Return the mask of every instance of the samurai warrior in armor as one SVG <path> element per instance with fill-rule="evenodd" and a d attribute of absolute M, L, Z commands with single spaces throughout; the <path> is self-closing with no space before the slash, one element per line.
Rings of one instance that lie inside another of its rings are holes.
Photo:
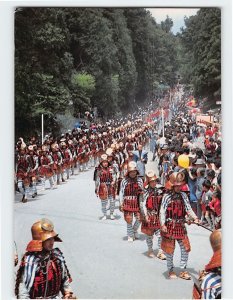
<path fill-rule="evenodd" d="M 153 236 L 156 235 L 158 239 L 158 251 L 157 258 L 164 260 L 166 259 L 166 257 L 161 249 L 161 238 L 160 231 L 159 212 L 163 191 L 163 187 L 156 182 L 157 178 L 154 171 L 147 171 L 147 180 L 148 184 L 145 189 L 143 200 L 142 222 L 141 231 L 146 234 L 146 242 L 148 247 L 148 251 L 147 256 L 154 259 L 155 255 L 153 249 Z"/>
<path fill-rule="evenodd" d="M 107 217 L 107 206 L 109 203 L 110 207 L 110 219 L 113 220 L 115 219 L 114 215 L 115 203 L 115 199 L 114 201 L 115 196 L 116 176 L 113 166 L 111 166 L 108 160 L 108 156 L 104 153 L 101 157 L 99 166 L 95 171 L 94 177 L 95 181 L 95 192 L 97 196 L 101 199 L 102 211 L 103 215 L 101 219 L 106 221 Z"/>
<path fill-rule="evenodd" d="M 26 146 L 21 146 L 20 151 L 19 149 L 19 154 L 17 158 L 16 167 L 16 172 L 17 182 L 18 188 L 20 192 L 23 196 L 21 201 L 24 203 L 27 202 L 29 196 L 30 190 L 30 180 L 29 175 L 30 165 L 29 163 L 28 156 L 26 153 Z"/>
<path fill-rule="evenodd" d="M 135 241 L 133 240 L 139 238 L 138 231 L 137 233 L 139 227 L 141 223 L 140 217 L 140 213 L 142 209 L 143 195 L 143 181 L 138 175 L 139 173 L 136 166 L 136 163 L 132 161 L 128 164 L 127 173 L 125 177 L 121 183 L 119 199 L 120 201 L 120 209 L 124 214 L 124 218 L 127 224 L 127 234 L 129 243 Z M 136 219 L 133 225 L 133 218 Z"/>
<path fill-rule="evenodd" d="M 181 255 L 180 268 L 184 270 L 179 274 L 179 277 L 186 280 L 190 280 L 192 278 L 186 270 L 188 259 L 188 255 L 191 249 L 185 225 L 187 215 L 189 219 L 194 220 L 195 223 L 198 223 L 199 221 L 192 209 L 188 198 L 186 193 L 181 192 L 181 188 L 184 183 L 184 174 L 181 172 L 175 172 L 171 174 L 169 178 L 171 189 L 168 193 L 164 194 L 161 205 L 160 212 L 160 216 L 161 232 L 162 240 L 161 247 L 164 252 L 166 256 L 167 262 L 168 274 L 170 279 L 174 279 L 178 277 L 173 270 L 173 258 L 175 247 L 175 242 L 177 241 L 180 247 L 181 251 Z"/>
<path fill-rule="evenodd" d="M 76 299 L 71 289 L 70 284 L 72 281 L 69 271 L 66 265 L 65 259 L 60 249 L 56 248 L 53 249 L 54 242 L 62 242 L 58 235 L 54 230 L 53 223 L 47 219 L 41 219 L 41 220 L 33 224 L 31 229 L 32 235 L 32 239 L 27 246 L 26 251 L 22 259 L 17 275 L 15 289 L 15 294 L 18 299 Z"/>

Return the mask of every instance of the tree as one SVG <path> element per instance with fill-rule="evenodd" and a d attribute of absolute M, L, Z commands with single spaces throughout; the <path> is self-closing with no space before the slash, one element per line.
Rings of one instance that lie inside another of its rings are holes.
<path fill-rule="evenodd" d="M 160 27 L 147 9 L 141 8 L 35 8 L 17 8 L 15 15 L 15 96 L 16 136 L 29 134 L 40 128 L 41 113 L 45 114 L 46 120 L 46 129 L 50 131 L 54 128 L 59 126 L 56 117 L 64 113 L 71 118 L 85 113 L 85 111 L 96 107 L 102 116 L 109 118 L 134 109 L 136 103 L 142 103 L 148 99 L 153 98 L 161 80 L 167 85 L 172 86 L 178 67 L 176 38 L 170 31 L 172 22 L 168 17 L 163 26 L 164 30 Z"/>
<path fill-rule="evenodd" d="M 91 75 L 84 72 L 82 73 L 74 73 L 71 80 L 72 86 L 71 90 L 72 92 L 72 101 L 74 112 L 75 113 L 73 113 L 75 117 L 78 117 L 79 113 L 88 110 L 90 110 L 91 106 L 91 102 L 90 100 L 95 91 L 95 78 Z"/>
<path fill-rule="evenodd" d="M 171 32 L 171 30 L 173 26 L 173 21 L 167 14 L 165 21 L 161 21 L 161 26 L 162 30 L 163 30 L 167 33 Z"/>
<path fill-rule="evenodd" d="M 187 83 L 193 84 L 195 96 L 200 97 L 207 97 L 212 105 L 216 100 L 220 99 L 221 95 L 221 10 L 218 8 L 201 8 L 196 15 L 189 18 L 185 18 L 185 22 L 186 28 L 182 30 L 180 37 L 182 44 L 184 58 L 182 70 L 182 76 Z"/>
<path fill-rule="evenodd" d="M 46 121 L 48 130 L 52 129 L 56 122 L 55 117 L 57 112 L 62 112 L 67 105 L 70 99 L 70 92 L 68 87 L 68 83 L 72 71 L 73 61 L 72 55 L 68 52 L 69 34 L 64 22 L 64 17 L 62 9 L 50 8 L 23 8 L 15 12 L 15 95 L 16 135 L 28 135 L 33 131 L 40 127 L 40 122 L 41 112 L 47 115 Z"/>

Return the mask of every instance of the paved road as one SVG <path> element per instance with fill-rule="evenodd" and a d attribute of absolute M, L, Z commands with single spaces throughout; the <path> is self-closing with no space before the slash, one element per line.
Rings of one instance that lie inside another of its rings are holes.
<path fill-rule="evenodd" d="M 156 259 L 150 259 L 145 255 L 147 248 L 145 238 L 141 234 L 141 239 L 129 244 L 126 237 L 126 225 L 119 210 L 116 210 L 117 219 L 113 221 L 109 219 L 105 221 L 99 220 L 101 213 L 100 203 L 94 193 L 94 184 L 92 180 L 93 169 L 75 176 L 72 176 L 70 180 L 55 190 L 49 190 L 41 191 L 36 199 L 32 199 L 24 204 L 20 202 L 20 196 L 16 193 L 14 221 L 14 231 L 20 257 L 31 238 L 30 228 L 34 222 L 43 217 L 51 219 L 55 223 L 55 228 L 64 242 L 57 244 L 64 254 L 73 279 L 72 288 L 79 298 L 99 298 L 106 299 L 145 298 L 149 299 L 156 298 L 162 298 L 191 299 L 192 281 L 186 281 L 179 279 L 170 282 L 166 276 L 166 262 Z M 209 232 L 192 224 L 188 229 L 192 247 L 189 260 L 189 270 L 193 276 L 197 276 L 198 271 L 208 262 L 211 252 L 208 240 Z M 178 248 L 175 253 L 175 266 L 179 264 L 179 253 Z M 147 168 L 155 168 L 155 163 L 149 162 Z"/>

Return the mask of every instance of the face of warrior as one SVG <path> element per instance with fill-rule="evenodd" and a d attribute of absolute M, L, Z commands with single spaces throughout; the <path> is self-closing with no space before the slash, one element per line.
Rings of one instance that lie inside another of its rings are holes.
<path fill-rule="evenodd" d="M 156 186 L 156 182 L 157 181 L 153 180 L 149 183 L 149 185 L 151 188 L 155 188 Z"/>
<path fill-rule="evenodd" d="M 26 151 L 24 150 L 20 150 L 20 155 L 23 156 L 25 155 Z"/>
<path fill-rule="evenodd" d="M 103 167 L 106 168 L 108 167 L 108 161 L 103 161 L 102 164 Z"/>
<path fill-rule="evenodd" d="M 54 243 L 54 238 L 50 238 L 46 240 L 42 243 L 42 245 L 44 250 L 47 251 L 51 251 L 53 249 Z"/>
<path fill-rule="evenodd" d="M 174 191 L 177 193 L 181 192 L 181 186 L 174 186 Z"/>
<path fill-rule="evenodd" d="M 130 171 L 129 174 L 130 179 L 131 178 L 135 178 L 137 175 L 137 171 L 136 170 L 134 171 Z"/>

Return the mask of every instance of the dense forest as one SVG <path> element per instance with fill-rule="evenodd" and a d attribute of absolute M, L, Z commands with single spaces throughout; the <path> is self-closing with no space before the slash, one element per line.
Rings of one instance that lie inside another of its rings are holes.
<path fill-rule="evenodd" d="M 17 8 L 15 14 L 15 118 L 16 136 L 30 134 L 40 129 L 41 114 L 45 114 L 47 128 L 59 130 L 56 115 L 61 114 L 74 117 L 79 117 L 96 107 L 99 115 L 105 118 L 121 115 L 150 100 L 160 96 L 162 91 L 173 87 L 177 83 L 177 79 L 181 76 L 181 83 L 193 86 L 194 96 L 204 98 L 213 103 L 221 98 L 221 10 L 216 8 L 201 8 L 196 15 L 185 19 L 185 27 L 176 36 L 172 32 L 173 21 L 169 17 L 158 25 L 149 11 L 143 8 Z"/>

